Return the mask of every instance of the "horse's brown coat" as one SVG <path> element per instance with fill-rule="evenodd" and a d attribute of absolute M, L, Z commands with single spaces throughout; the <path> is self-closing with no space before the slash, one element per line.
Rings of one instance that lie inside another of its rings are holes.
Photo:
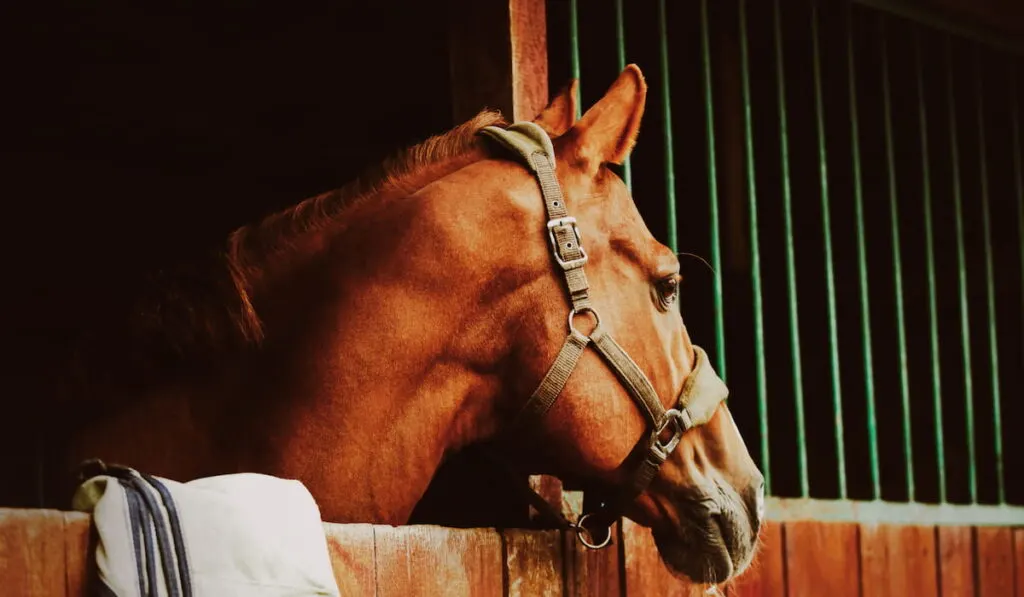
<path fill-rule="evenodd" d="M 119 408 L 73 430 L 66 465 L 94 456 L 181 481 L 219 473 L 253 471 L 302 480 L 317 500 L 326 521 L 404 524 L 444 458 L 470 444 L 494 438 L 543 377 L 566 335 L 567 297 L 545 238 L 545 213 L 536 180 L 520 165 L 492 151 L 475 132 L 498 117 L 488 113 L 405 153 L 368 181 L 319 196 L 231 235 L 222 260 L 235 297 L 224 310 L 241 337 L 197 375 L 137 393 Z M 577 123 L 575 84 L 567 87 L 537 119 L 554 137 L 559 183 L 584 235 L 592 300 L 603 324 L 645 372 L 667 408 L 674 401 L 692 367 L 692 344 L 678 312 L 661 303 L 662 282 L 678 277 L 678 258 L 650 234 L 624 184 L 605 165 L 624 161 L 637 139 L 648 89 L 638 68 L 630 65 Z M 672 565 L 722 581 L 746 567 L 756 542 L 756 497 L 762 482 L 725 405 L 709 423 L 689 431 L 650 488 L 625 513 L 661 532 Z M 585 484 L 620 485 L 630 474 L 629 454 L 648 430 L 641 415 L 613 373 L 592 350 L 587 352 L 534 436 L 519 438 L 518 464 L 532 472 L 572 477 Z M 720 514 L 705 506 L 711 498 Z"/>

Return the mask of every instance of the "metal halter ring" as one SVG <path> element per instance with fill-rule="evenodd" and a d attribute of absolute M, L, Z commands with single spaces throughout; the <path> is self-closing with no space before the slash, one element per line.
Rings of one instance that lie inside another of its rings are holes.
<path fill-rule="evenodd" d="M 570 310 L 568 317 L 568 326 L 571 333 L 579 333 L 574 324 L 574 318 L 578 315 L 585 313 L 588 313 L 593 316 L 595 323 L 594 327 L 591 331 L 591 333 L 599 327 L 601 323 L 598 313 L 592 307 L 583 307 L 579 309 L 574 308 Z"/>
<path fill-rule="evenodd" d="M 591 531 L 585 528 L 584 522 L 591 516 L 591 513 L 584 513 L 574 525 L 574 529 L 580 542 L 585 546 L 590 549 L 598 550 L 606 547 L 610 544 L 612 536 L 611 528 L 609 525 L 605 530 L 605 538 L 600 543 L 593 543 L 587 538 L 592 536 Z"/>

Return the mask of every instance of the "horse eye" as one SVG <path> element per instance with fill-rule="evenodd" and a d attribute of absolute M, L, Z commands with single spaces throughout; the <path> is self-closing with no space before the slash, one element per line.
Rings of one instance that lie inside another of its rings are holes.
<path fill-rule="evenodd" d="M 657 294 L 660 308 L 667 310 L 677 299 L 678 295 L 679 281 L 678 276 L 674 275 L 656 282 Z"/>

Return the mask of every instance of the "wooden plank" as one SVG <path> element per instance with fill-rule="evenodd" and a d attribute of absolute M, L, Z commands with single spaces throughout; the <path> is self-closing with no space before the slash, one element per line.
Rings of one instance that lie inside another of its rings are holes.
<path fill-rule="evenodd" d="M 95 545 L 91 527 L 91 519 L 89 515 L 81 512 L 63 512 L 64 524 L 65 582 L 67 597 L 84 597 L 92 593 L 91 589 L 94 581 L 96 572 L 94 554 Z"/>
<path fill-rule="evenodd" d="M 505 545 L 506 556 L 505 563 L 508 582 L 507 597 L 556 597 L 564 594 L 562 532 L 556 530 L 548 531 L 531 531 L 513 529 L 502 532 Z"/>
<path fill-rule="evenodd" d="M 324 529 L 336 581 L 341 595 L 373 595 L 376 591 L 376 576 L 374 546 L 374 530 L 371 524 L 342 524 L 324 523 Z"/>
<path fill-rule="evenodd" d="M 851 523 L 823 523 L 815 521 L 793 521 L 786 523 L 784 537 L 786 573 L 789 597 L 812 596 L 847 597 L 859 597 L 860 575 L 858 563 L 858 525 Z"/>
<path fill-rule="evenodd" d="M 944 597 L 974 597 L 973 547 L 973 535 L 971 527 L 938 526 L 940 579 L 941 593 Z"/>
<path fill-rule="evenodd" d="M 570 595 L 602 597 L 618 597 L 622 595 L 620 568 L 621 559 L 619 545 L 622 541 L 620 526 L 617 522 L 611 529 L 612 535 L 612 544 L 600 550 L 596 550 L 585 547 L 576 537 L 574 533 L 564 533 L 568 543 L 566 553 L 572 555 L 573 572 L 569 591 Z"/>
<path fill-rule="evenodd" d="M 500 596 L 504 593 L 503 580 L 504 567 L 500 535 L 492 529 L 457 529 L 423 525 L 398 527 L 374 526 L 374 541 L 376 557 L 376 584 L 378 597 L 445 595 Z"/>
<path fill-rule="evenodd" d="M 56 510 L 0 509 L 0 584 L 4 595 L 21 595 L 37 597 L 64 597 L 66 593 L 64 522 L 63 513 Z"/>
<path fill-rule="evenodd" d="M 995 595 L 1002 596 L 1012 596 L 1014 592 L 1013 539 L 1011 528 L 1003 527 L 976 527 L 978 568 L 978 593 L 983 596 Z"/>
<path fill-rule="evenodd" d="M 923 597 L 939 596 L 936 569 L 935 527 L 915 525 L 864 524 L 860 529 L 861 578 L 865 594 L 890 595 L 919 595 Z"/>
<path fill-rule="evenodd" d="M 759 551 L 749 568 L 736 579 L 729 583 L 727 591 L 730 596 L 741 597 L 764 597 L 785 595 L 783 528 L 783 524 L 769 521 L 763 525 L 760 535 L 760 546 Z"/>
<path fill-rule="evenodd" d="M 482 2 L 478 0 L 454 0 L 450 6 L 449 37 L 453 116 L 455 123 L 463 123 L 485 107 L 501 110 L 506 119 L 531 120 L 548 102 L 548 79 L 545 0 L 501 0 Z"/>
<path fill-rule="evenodd" d="M 1024 597 L 1024 528 L 1018 528 L 1013 531 L 1014 554 L 1015 568 L 1015 593 L 1016 597 Z"/>
<path fill-rule="evenodd" d="M 700 593 L 700 587 L 683 578 L 676 576 L 664 563 L 659 555 L 650 530 L 624 518 L 621 527 L 621 534 L 623 545 L 626 595 L 633 596 L 649 595 L 666 596 L 687 596 Z"/>

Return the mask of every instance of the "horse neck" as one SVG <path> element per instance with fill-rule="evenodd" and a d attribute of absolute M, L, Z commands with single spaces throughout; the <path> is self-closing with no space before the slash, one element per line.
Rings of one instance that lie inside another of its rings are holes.
<path fill-rule="evenodd" d="M 446 454 L 494 432 L 508 338 L 500 328 L 515 318 L 496 315 L 481 299 L 494 278 L 471 273 L 444 229 L 452 214 L 447 212 L 459 198 L 438 189 L 388 204 L 369 204 L 351 213 L 349 221 L 310 246 L 322 247 L 291 268 L 294 274 L 266 282 L 253 301 L 265 315 L 267 341 L 251 371 L 245 404 L 263 410 L 255 434 L 268 439 L 241 458 L 253 468 L 302 479 L 316 496 L 326 520 L 404 523 Z"/>

